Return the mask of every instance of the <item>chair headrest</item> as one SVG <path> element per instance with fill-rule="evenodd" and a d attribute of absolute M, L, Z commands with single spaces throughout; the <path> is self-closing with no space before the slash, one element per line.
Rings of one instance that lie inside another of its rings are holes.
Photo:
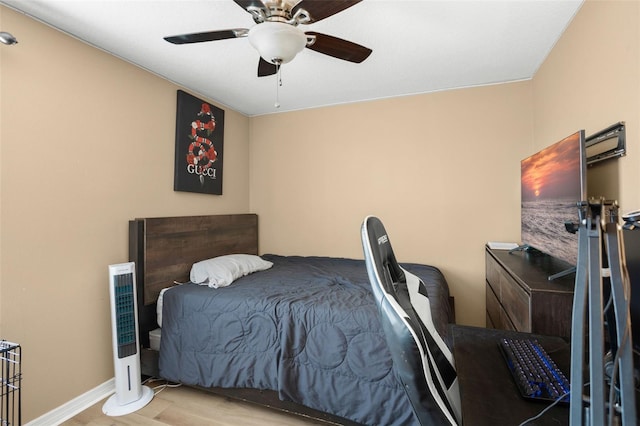
<path fill-rule="evenodd" d="M 389 238 L 385 228 L 380 219 L 374 216 L 369 216 L 365 218 L 363 226 L 366 233 L 367 233 L 371 252 L 377 272 L 387 293 L 395 295 L 395 283 L 404 282 L 405 278 L 403 271 L 397 261 Z"/>

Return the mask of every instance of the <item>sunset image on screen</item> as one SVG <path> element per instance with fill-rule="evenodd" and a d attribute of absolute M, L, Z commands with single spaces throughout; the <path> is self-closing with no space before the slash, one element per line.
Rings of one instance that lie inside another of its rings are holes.
<path fill-rule="evenodd" d="M 575 172 L 580 169 L 580 162 L 578 136 L 574 135 L 560 142 L 545 149 L 534 155 L 523 160 L 521 164 L 522 170 L 522 201 L 533 201 L 537 199 L 551 199 L 564 198 L 579 193 L 581 184 L 580 175 Z"/>

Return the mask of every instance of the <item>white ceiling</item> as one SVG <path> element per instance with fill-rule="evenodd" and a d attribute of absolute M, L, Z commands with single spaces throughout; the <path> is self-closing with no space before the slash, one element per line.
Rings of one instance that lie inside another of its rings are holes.
<path fill-rule="evenodd" d="M 582 0 L 365 0 L 337 14 L 301 28 L 331 35 L 363 45 L 373 50 L 371 56 L 359 65 L 305 49 L 291 62 L 282 66 L 282 86 L 278 88 L 280 108 L 274 108 L 277 85 L 275 76 L 257 78 L 258 55 L 246 37 L 185 45 L 173 45 L 163 40 L 163 36 L 235 28 L 250 28 L 255 24 L 250 14 L 231 0 L 0 0 L 4 4 L 180 85 L 188 90 L 250 116 L 391 97 L 529 79 L 533 76 L 582 4 Z M 1 31 L 13 32 L 11 28 L 0 28 Z M 20 42 L 20 33 L 14 35 Z"/>

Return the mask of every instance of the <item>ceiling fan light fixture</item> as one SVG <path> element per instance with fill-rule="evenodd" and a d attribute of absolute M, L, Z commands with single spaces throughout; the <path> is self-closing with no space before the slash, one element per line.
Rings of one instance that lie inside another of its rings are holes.
<path fill-rule="evenodd" d="M 259 53 L 263 59 L 273 64 L 279 63 L 282 64 L 290 62 L 305 46 L 307 42 L 307 38 L 303 31 L 297 27 L 286 23 L 278 22 L 263 22 L 252 27 L 249 31 L 248 39 L 250 43 Z"/>

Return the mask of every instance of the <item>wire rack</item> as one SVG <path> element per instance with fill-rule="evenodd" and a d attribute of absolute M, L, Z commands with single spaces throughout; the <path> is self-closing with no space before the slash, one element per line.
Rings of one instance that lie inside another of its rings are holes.
<path fill-rule="evenodd" d="M 21 425 L 21 400 L 20 393 L 21 371 L 21 346 L 1 339 L 0 344 L 0 426 Z"/>

